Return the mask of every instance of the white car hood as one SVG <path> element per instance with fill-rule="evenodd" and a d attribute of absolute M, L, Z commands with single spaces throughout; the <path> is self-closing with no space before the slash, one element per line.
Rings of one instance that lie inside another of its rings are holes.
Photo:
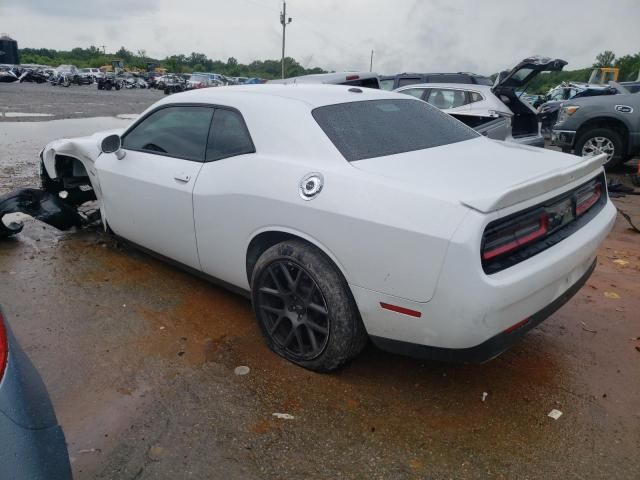
<path fill-rule="evenodd" d="M 570 182 L 602 169 L 605 156 L 579 157 L 545 149 L 518 145 L 514 143 L 477 138 L 473 140 L 412 152 L 351 162 L 352 166 L 367 172 L 398 180 L 423 191 L 430 196 L 451 202 L 457 202 L 484 213 L 501 209 L 552 191 Z"/>

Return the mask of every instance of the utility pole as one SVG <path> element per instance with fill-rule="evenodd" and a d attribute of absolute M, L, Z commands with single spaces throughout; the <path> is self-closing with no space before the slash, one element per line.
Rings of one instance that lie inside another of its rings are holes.
<path fill-rule="evenodd" d="M 102 48 L 103 50 L 103 54 L 106 54 L 106 46 L 104 45 L 99 45 L 98 48 Z"/>
<path fill-rule="evenodd" d="M 280 22 L 283 28 L 282 35 L 282 52 L 281 69 L 281 73 L 283 80 L 285 77 L 285 46 L 286 28 L 292 21 L 292 17 L 287 17 L 286 6 L 286 0 L 283 3 L 283 8 L 280 14 Z"/>
<path fill-rule="evenodd" d="M 374 51 L 375 50 L 371 50 L 370 65 L 370 72 L 372 72 L 373 61 Z"/>

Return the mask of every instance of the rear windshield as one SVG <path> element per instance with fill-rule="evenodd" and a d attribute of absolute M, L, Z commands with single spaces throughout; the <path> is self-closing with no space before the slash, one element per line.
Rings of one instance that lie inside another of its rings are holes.
<path fill-rule="evenodd" d="M 347 161 L 353 161 L 390 155 L 440 146 L 476 138 L 479 134 L 452 117 L 421 101 L 409 99 L 385 99 L 345 103 L 320 107 L 312 111 L 315 120 Z"/>

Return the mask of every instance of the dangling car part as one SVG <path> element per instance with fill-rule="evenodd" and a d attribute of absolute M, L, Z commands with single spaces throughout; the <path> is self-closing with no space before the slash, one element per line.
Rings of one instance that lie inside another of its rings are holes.
<path fill-rule="evenodd" d="M 199 89 L 172 95 L 151 106 L 125 132 L 102 132 L 89 137 L 59 140 L 45 146 L 42 156 L 47 190 L 90 184 L 96 196 L 103 224 L 120 237 L 250 296 L 258 323 L 268 345 L 278 354 L 301 366 L 318 371 L 334 370 L 358 355 L 369 338 L 383 348 L 412 355 L 459 361 L 483 361 L 493 358 L 563 305 L 586 281 L 596 264 L 596 252 L 615 222 L 616 210 L 608 198 L 602 166 L 603 156 L 581 158 L 559 152 L 488 140 L 461 122 L 420 100 L 395 93 L 349 86 L 298 84 Z"/>
<path fill-rule="evenodd" d="M 544 141 L 536 111 L 529 102 L 523 100 L 516 92 L 525 90 L 527 84 L 542 71 L 559 71 L 568 63 L 564 60 L 541 57 L 530 57 L 522 61 L 510 71 L 500 73 L 493 86 L 481 85 L 469 85 L 449 83 L 435 83 L 412 85 L 396 89 L 397 92 L 413 96 L 427 102 L 451 115 L 489 138 L 510 141 L 525 145 L 544 147 Z"/>
<path fill-rule="evenodd" d="M 81 227 L 86 221 L 79 214 L 76 208 L 62 199 L 58 195 L 35 188 L 25 188 L 0 196 L 0 237 L 7 237 L 19 233 L 23 228 L 23 224 L 19 222 L 4 223 L 3 218 L 6 214 L 23 213 L 52 226 L 60 230 L 67 230 L 73 227 Z"/>

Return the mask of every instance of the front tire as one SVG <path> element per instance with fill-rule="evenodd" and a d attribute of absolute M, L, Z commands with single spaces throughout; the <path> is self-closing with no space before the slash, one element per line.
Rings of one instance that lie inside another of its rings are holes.
<path fill-rule="evenodd" d="M 266 250 L 259 258 L 252 275 L 252 302 L 258 323 L 269 347 L 279 355 L 296 364 L 313 371 L 328 372 L 341 367 L 359 354 L 367 343 L 368 337 L 349 287 L 341 273 L 329 258 L 317 248 L 301 240 L 292 240 L 279 243 Z"/>
<path fill-rule="evenodd" d="M 624 159 L 624 146 L 622 137 L 617 131 L 607 128 L 595 128 L 584 133 L 576 140 L 575 151 L 576 155 L 583 156 L 589 156 L 601 153 L 607 154 L 607 159 L 604 166 L 607 170 L 621 163 Z"/>

